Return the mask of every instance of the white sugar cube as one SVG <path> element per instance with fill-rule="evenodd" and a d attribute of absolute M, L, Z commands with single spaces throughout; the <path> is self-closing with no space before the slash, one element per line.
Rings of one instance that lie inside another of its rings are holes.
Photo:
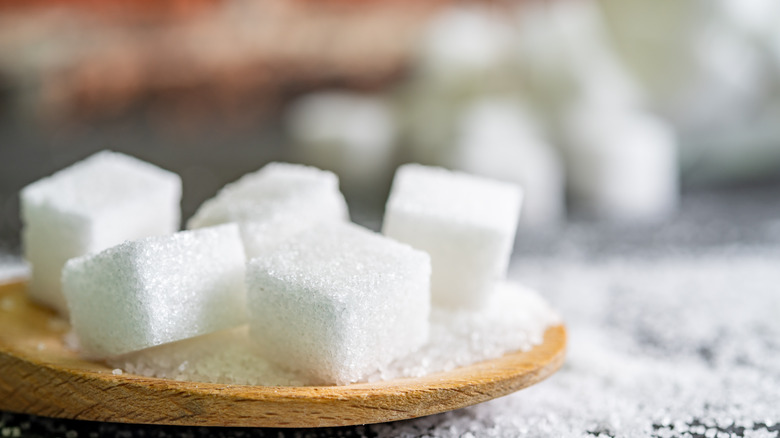
<path fill-rule="evenodd" d="M 348 220 L 348 212 L 346 202 L 339 190 L 338 177 L 333 173 L 302 165 L 283 163 L 270 163 L 258 171 L 244 176 L 237 181 L 227 185 L 213 198 L 203 203 L 195 214 L 188 222 L 187 227 L 193 229 L 231 222 L 261 222 L 282 217 L 294 217 L 316 221 L 341 221 Z"/>
<path fill-rule="evenodd" d="M 293 216 L 283 216 L 264 221 L 244 222 L 240 224 L 240 229 L 247 259 L 268 255 L 279 244 L 285 240 L 297 234 L 315 226 L 319 221 L 308 218 L 300 218 Z"/>
<path fill-rule="evenodd" d="M 460 6 L 447 8 L 432 19 L 425 30 L 420 43 L 418 68 L 429 76 L 442 80 L 486 71 L 492 68 L 497 68 L 510 56 L 513 45 L 513 29 L 500 13 L 493 9 L 474 5 L 470 6 Z"/>
<path fill-rule="evenodd" d="M 383 234 L 429 253 L 432 265 L 432 296 L 434 304 L 449 307 L 468 307 L 483 305 L 495 282 L 504 279 L 512 249 L 521 205 L 522 193 L 518 186 L 444 169 L 408 163 L 397 170 L 384 216 Z"/>
<path fill-rule="evenodd" d="M 356 381 L 396 359 L 413 351 L 425 343 L 429 334 L 430 290 L 430 260 L 427 254 L 352 224 L 319 224 L 314 228 L 294 236 L 278 246 L 272 255 L 250 260 L 247 270 L 247 290 L 250 313 L 250 333 L 265 356 L 288 368 L 302 372 L 321 384 L 345 384 Z"/>
<path fill-rule="evenodd" d="M 629 222 L 650 222 L 666 219 L 676 211 L 679 198 L 679 175 L 676 134 L 668 124 L 650 115 L 633 110 L 584 105 L 571 109 L 565 122 L 567 138 L 566 153 L 570 191 L 575 205 L 588 215 L 605 220 Z"/>
<path fill-rule="evenodd" d="M 559 223 L 565 214 L 564 174 L 561 162 L 555 150 L 546 142 L 541 134 L 539 125 L 522 106 L 509 100 L 491 98 L 477 101 L 466 108 L 460 122 L 458 139 L 452 161 L 454 167 L 465 172 L 519 184 L 525 193 L 520 221 L 524 226 L 544 227 Z"/>
<path fill-rule="evenodd" d="M 391 166 L 395 151 L 396 124 L 389 104 L 380 97 L 350 92 L 326 91 L 304 96 L 293 103 L 285 115 L 288 132 L 292 139 L 299 158 L 307 163 L 336 172 L 344 185 L 358 192 L 374 192 L 382 181 L 390 178 Z"/>
<path fill-rule="evenodd" d="M 22 236 L 24 257 L 32 264 L 32 275 L 28 289 L 31 298 L 65 313 L 67 309 L 62 295 L 60 279 L 63 266 L 68 259 L 108 248 L 124 241 L 148 236 L 169 234 L 178 230 L 180 217 L 181 180 L 177 175 L 123 154 L 103 151 L 24 188 L 20 194 L 21 214 L 24 225 Z"/>
<path fill-rule="evenodd" d="M 96 358 L 115 356 L 149 347 L 192 337 L 239 325 L 246 321 L 244 277 L 245 273 L 245 257 L 237 224 L 229 224 L 165 236 L 150 237 L 121 244 L 94 255 L 88 255 L 68 261 L 63 271 L 63 288 L 70 312 L 71 323 L 85 355 Z"/>

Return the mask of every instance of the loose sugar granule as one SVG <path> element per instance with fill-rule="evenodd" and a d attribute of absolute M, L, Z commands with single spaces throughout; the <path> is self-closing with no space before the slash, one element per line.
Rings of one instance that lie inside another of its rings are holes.
<path fill-rule="evenodd" d="M 547 328 L 561 322 L 558 316 L 538 294 L 517 284 L 506 283 L 499 285 L 485 308 L 477 312 L 436 308 L 432 308 L 431 321 L 431 340 L 425 347 L 413 354 L 370 376 L 368 381 L 385 380 L 401 377 L 419 377 L 437 371 L 447 371 L 484 360 L 499 357 L 510 351 L 526 351 L 541 343 Z"/>
<path fill-rule="evenodd" d="M 780 319 L 777 314 L 780 309 L 780 254 L 763 254 L 751 249 L 714 255 L 666 255 L 662 258 L 618 259 L 594 262 L 572 258 L 517 262 L 511 274 L 542 290 L 563 316 L 569 336 L 567 358 L 561 370 L 547 380 L 510 396 L 457 411 L 403 422 L 367 426 L 366 434 L 373 436 L 407 436 L 458 437 L 462 436 L 537 437 L 751 437 L 780 437 Z"/>
<path fill-rule="evenodd" d="M 365 377 L 363 381 L 386 380 L 403 377 L 416 377 L 465 365 L 500 356 L 510 351 L 527 350 L 540 343 L 546 328 L 560 322 L 559 317 L 537 293 L 517 285 L 508 283 L 500 286 L 487 306 L 477 312 L 433 310 L 431 318 L 431 335 L 428 343 L 411 355 Z M 305 385 L 313 383 L 296 374 L 277 367 L 262 357 L 248 338 L 246 326 L 189 340 L 156 347 L 109 360 L 109 364 L 129 373 L 180 380 L 236 384 L 267 385 Z"/>

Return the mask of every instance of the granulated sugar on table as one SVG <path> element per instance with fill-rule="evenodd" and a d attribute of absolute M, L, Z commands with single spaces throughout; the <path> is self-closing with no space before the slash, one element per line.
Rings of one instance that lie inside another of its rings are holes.
<path fill-rule="evenodd" d="M 380 436 L 457 436 L 676 437 L 780 437 L 780 255 L 741 250 L 708 255 L 589 262 L 578 260 L 516 261 L 510 276 L 522 279 L 539 290 L 560 310 L 570 334 L 568 356 L 562 369 L 550 379 L 510 396 L 461 410 L 405 422 L 369 426 L 367 430 Z"/>

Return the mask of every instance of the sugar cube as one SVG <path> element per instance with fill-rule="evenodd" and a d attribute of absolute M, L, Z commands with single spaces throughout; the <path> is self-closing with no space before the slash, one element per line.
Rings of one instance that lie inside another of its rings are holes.
<path fill-rule="evenodd" d="M 259 221 L 243 222 L 239 224 L 243 243 L 247 259 L 264 256 L 270 253 L 278 244 L 291 237 L 316 225 L 319 221 L 309 218 L 301 218 L 293 216 L 282 216 L 263 221 Z"/>
<path fill-rule="evenodd" d="M 227 185 L 213 198 L 203 203 L 195 214 L 187 223 L 187 228 L 192 229 L 232 222 L 264 221 L 282 217 L 308 218 L 317 221 L 341 221 L 349 219 L 346 202 L 338 187 L 338 178 L 334 173 L 302 165 L 283 163 L 270 163 L 258 171 L 245 175 L 237 181 Z"/>
<path fill-rule="evenodd" d="M 430 260 L 427 254 L 353 224 L 320 224 L 283 242 L 268 256 L 249 260 L 247 271 L 247 291 L 250 316 L 250 334 L 266 356 L 283 366 L 298 371 L 321 384 L 346 384 L 355 381 L 423 345 L 428 339 L 430 303 Z"/>
<path fill-rule="evenodd" d="M 495 282 L 505 277 L 520 212 L 522 193 L 517 185 L 492 180 L 446 169 L 408 163 L 397 170 L 384 216 L 383 234 L 429 253 L 431 257 L 432 269 L 431 287 L 434 304 L 449 307 L 467 307 L 483 305 Z"/>
<path fill-rule="evenodd" d="M 458 138 L 452 160 L 453 166 L 459 170 L 478 175 L 519 184 L 525 192 L 520 220 L 523 226 L 548 227 L 559 223 L 565 214 L 564 174 L 562 164 L 556 151 L 545 141 L 538 123 L 522 105 L 510 100 L 486 98 L 468 105 L 460 121 Z"/>
<path fill-rule="evenodd" d="M 148 236 L 169 234 L 178 230 L 180 217 L 181 180 L 177 175 L 126 155 L 108 151 L 103 151 L 24 188 L 20 194 L 22 220 L 24 224 L 22 238 L 24 255 L 33 267 L 28 291 L 32 299 L 66 313 L 67 309 L 61 290 L 60 276 L 63 266 L 68 259 L 108 248 L 124 241 Z"/>
<path fill-rule="evenodd" d="M 605 220 L 628 222 L 650 222 L 666 219 L 676 211 L 679 197 L 679 177 L 677 141 L 673 128 L 661 120 L 637 110 L 594 107 L 588 104 L 582 104 L 571 109 L 565 122 L 568 139 L 565 150 L 567 161 L 570 191 L 576 207 L 588 215 Z"/>
<path fill-rule="evenodd" d="M 512 53 L 513 41 L 513 29 L 494 9 L 462 4 L 457 7 L 446 8 L 432 19 L 423 33 L 420 44 L 419 69 L 428 76 L 441 80 L 476 74 L 500 67 Z"/>
<path fill-rule="evenodd" d="M 245 273 L 245 257 L 237 224 L 228 224 L 191 231 L 184 231 L 168 236 L 156 236 L 123 243 L 102 252 L 69 260 L 63 270 L 63 287 L 70 313 L 71 323 L 86 356 L 97 358 L 114 356 L 235 326 L 246 321 L 244 277 Z"/>
<path fill-rule="evenodd" d="M 391 164 L 395 154 L 396 124 L 389 103 L 377 96 L 343 91 L 325 91 L 306 95 L 294 102 L 285 114 L 287 129 L 299 158 L 307 163 L 336 172 L 343 185 L 355 192 L 375 192 L 385 179 L 389 182 L 391 174 Z"/>

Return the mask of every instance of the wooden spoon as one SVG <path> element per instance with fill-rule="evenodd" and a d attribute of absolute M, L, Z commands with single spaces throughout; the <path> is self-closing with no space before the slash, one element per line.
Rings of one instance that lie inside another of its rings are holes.
<path fill-rule="evenodd" d="M 542 344 L 527 352 L 510 353 L 500 358 L 418 378 L 406 378 L 383 382 L 321 387 L 268 387 L 184 382 L 126 374 L 113 375 L 111 369 L 102 364 L 83 360 L 63 346 L 63 336 L 69 327 L 52 313 L 31 303 L 26 299 L 23 282 L 0 286 L 0 410 L 62 418 L 113 422 L 176 425 L 274 427 L 309 427 L 340 426 L 382 422 L 419 417 L 464 407 L 502 396 L 537 383 L 554 373 L 563 363 L 567 333 L 562 325 L 548 329 Z"/>

